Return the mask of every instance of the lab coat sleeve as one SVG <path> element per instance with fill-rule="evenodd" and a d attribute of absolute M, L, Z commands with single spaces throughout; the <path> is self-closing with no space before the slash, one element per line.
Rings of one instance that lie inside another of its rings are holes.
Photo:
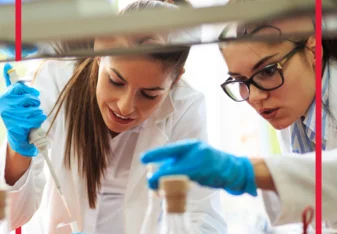
<path fill-rule="evenodd" d="M 31 164 L 27 171 L 24 174 L 13 186 L 9 186 L 10 208 L 10 212 L 11 228 L 14 229 L 24 224 L 29 221 L 39 207 L 45 183 L 45 176 L 43 171 L 44 163 L 43 155 L 39 154 L 32 159 Z M 65 83 L 66 75 L 61 72 L 60 62 L 52 61 L 48 61 L 43 63 L 37 73 L 35 74 L 36 70 L 27 73 L 27 75 L 22 79 L 30 81 L 35 80 L 31 83 L 33 87 L 40 91 L 41 108 L 47 116 L 53 107 L 64 83 Z M 7 141 L 5 140 L 2 145 L 1 152 L 1 159 L 3 163 L 0 164 L 2 176 L 0 177 L 4 179 L 5 164 L 7 145 Z M 48 130 L 52 119 L 52 115 L 43 123 L 42 128 L 46 131 Z M 53 131 L 51 131 L 50 138 L 52 138 Z"/>
<path fill-rule="evenodd" d="M 221 214 L 220 191 L 206 188 L 193 183 L 190 190 L 187 209 L 192 225 L 192 233 L 199 234 L 227 234 L 227 226 Z M 185 139 L 197 139 L 207 141 L 206 110 L 205 99 L 202 93 L 196 93 L 195 95 L 187 97 L 189 100 L 181 100 L 181 102 L 175 104 L 177 114 L 174 117 L 174 124 L 170 140 L 172 142 Z"/>
<path fill-rule="evenodd" d="M 262 190 L 262 195 L 265 206 L 266 211 L 269 217 L 270 222 L 275 225 L 279 224 L 276 221 L 281 211 L 281 202 L 276 192 L 264 190 L 263 192 Z M 279 145 L 281 150 L 282 155 L 291 155 L 290 151 L 291 147 L 289 143 L 290 141 L 290 128 L 287 128 L 276 132 L 279 141 Z M 273 159 L 267 158 L 266 161 L 268 162 L 272 160 Z"/>
<path fill-rule="evenodd" d="M 301 222 L 302 213 L 306 207 L 310 206 L 315 207 L 315 152 L 302 155 L 283 155 L 278 157 L 274 156 L 270 158 L 265 159 L 267 165 L 270 171 L 278 192 L 277 196 L 274 192 L 275 198 L 280 200 L 280 207 L 279 213 L 273 213 L 272 225 L 280 225 Z M 323 174 L 322 203 L 323 219 L 328 221 L 335 222 L 337 221 L 337 183 L 335 171 L 337 167 L 337 149 L 323 152 L 322 166 Z"/>

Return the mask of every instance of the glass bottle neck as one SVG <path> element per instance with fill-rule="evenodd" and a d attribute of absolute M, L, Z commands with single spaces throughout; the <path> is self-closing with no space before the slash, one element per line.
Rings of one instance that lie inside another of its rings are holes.
<path fill-rule="evenodd" d="M 148 190 L 148 203 L 150 204 L 155 202 L 156 201 L 161 200 L 160 196 L 158 196 L 158 194 L 157 190 Z"/>
<path fill-rule="evenodd" d="M 165 217 L 164 215 L 164 220 L 167 232 L 169 230 L 170 232 L 168 233 L 177 234 L 186 234 L 190 233 L 188 232 L 190 228 L 189 221 L 185 213 L 166 213 Z"/>
<path fill-rule="evenodd" d="M 148 205 L 147 211 L 149 212 L 153 212 L 157 210 L 160 210 L 161 208 L 160 206 L 162 198 L 157 195 L 157 191 L 155 190 L 149 190 L 148 193 L 148 202 L 147 207 Z"/>

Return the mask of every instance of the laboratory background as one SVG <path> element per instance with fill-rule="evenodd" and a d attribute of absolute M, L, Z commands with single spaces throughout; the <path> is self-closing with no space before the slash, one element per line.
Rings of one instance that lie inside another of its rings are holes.
<path fill-rule="evenodd" d="M 193 46 L 186 65 L 186 72 L 183 77 L 194 87 L 204 93 L 206 98 L 209 140 L 211 144 L 219 149 L 229 152 L 234 152 L 239 155 L 254 155 L 258 156 L 265 155 L 275 155 L 280 153 L 280 149 L 277 141 L 276 131 L 265 121 L 245 102 L 239 103 L 233 102 L 223 91 L 220 86 L 227 78 L 227 71 L 225 63 L 216 44 L 201 45 Z M 236 197 L 222 191 L 222 209 L 224 217 L 228 225 L 228 233 L 257 233 L 252 230 L 266 230 L 270 224 L 264 209 L 263 202 L 260 196 L 254 197 L 246 195 Z M 39 64 L 40 60 L 30 60 L 22 62 L 14 62 L 18 75 L 22 76 L 26 73 L 27 69 L 31 69 Z M 194 7 L 202 7 L 227 4 L 227 0 L 190 0 Z M 210 27 L 204 26 L 202 29 L 202 38 L 205 39 L 219 32 Z M 121 9 L 135 0 L 118 0 L 115 5 Z M 3 141 L 6 133 L 2 122 L 0 128 L 0 140 Z M 0 81 L 0 90 L 2 93 L 5 89 L 5 83 Z M 1 72 L 5 63 L 0 63 Z M 0 80 L 4 81 L 2 71 Z M 5 59 L 5 55 L 1 54 L 1 59 Z"/>

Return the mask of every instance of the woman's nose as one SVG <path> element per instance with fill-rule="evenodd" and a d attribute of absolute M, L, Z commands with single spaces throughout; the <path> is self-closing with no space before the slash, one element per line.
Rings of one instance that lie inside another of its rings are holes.
<path fill-rule="evenodd" d="M 258 103 L 266 99 L 267 97 L 268 99 L 268 92 L 266 91 L 264 91 L 258 88 L 253 85 L 250 85 L 250 90 L 249 99 L 248 99 L 250 103 Z"/>
<path fill-rule="evenodd" d="M 121 113 L 120 114 L 124 116 L 126 116 L 132 113 L 135 109 L 135 103 L 134 96 L 130 94 L 125 94 L 127 95 L 123 95 L 119 100 L 117 104 L 119 109 Z"/>

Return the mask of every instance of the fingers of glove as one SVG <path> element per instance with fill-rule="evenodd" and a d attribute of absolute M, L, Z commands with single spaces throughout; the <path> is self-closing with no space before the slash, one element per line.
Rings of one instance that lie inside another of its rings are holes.
<path fill-rule="evenodd" d="M 7 87 L 11 85 L 10 77 L 8 73 L 8 71 L 12 69 L 13 68 L 11 64 L 7 63 L 4 65 L 3 72 L 3 74 L 6 84 Z"/>
<path fill-rule="evenodd" d="M 8 133 L 7 139 L 8 137 L 8 142 L 11 148 L 16 152 L 24 156 L 30 157 L 35 156 L 38 154 L 38 151 L 36 147 L 28 142 L 28 138 L 27 133 L 25 136 L 13 133 L 13 134 Z"/>
<path fill-rule="evenodd" d="M 148 181 L 151 188 L 156 189 L 158 188 L 160 178 L 164 176 L 177 175 L 185 175 L 194 178 L 196 178 L 196 174 L 197 176 L 199 171 L 200 173 L 201 166 L 197 163 L 189 163 L 186 161 L 182 162 L 179 158 L 174 160 L 166 160 L 165 163 L 160 166 L 160 167 L 152 176 Z M 188 155 L 185 157 L 187 158 L 190 156 Z"/>
<path fill-rule="evenodd" d="M 28 138 L 28 131 L 19 133 L 15 132 L 9 132 L 8 130 L 7 134 L 7 138 L 9 143 L 12 148 L 13 149 L 22 148 L 26 145 L 29 145 Z"/>
<path fill-rule="evenodd" d="M 11 95 L 7 96 L 4 101 L 6 101 L 7 105 L 15 109 L 15 108 L 20 107 L 36 107 L 40 106 L 40 99 L 37 97 L 33 95 L 29 94 L 23 94 L 19 96 Z"/>
<path fill-rule="evenodd" d="M 13 84 L 11 88 L 6 92 L 8 92 L 13 95 L 17 95 L 30 94 L 35 97 L 38 97 L 40 94 L 40 92 L 34 88 L 28 86 L 21 82 L 16 82 L 18 83 Z"/>
<path fill-rule="evenodd" d="M 2 118 L 6 127 L 8 131 L 13 131 L 17 132 L 17 131 L 21 132 L 20 128 L 21 129 L 25 129 L 25 130 L 38 127 L 46 120 L 46 116 L 40 109 L 36 108 L 36 110 L 28 110 L 30 111 L 24 110 L 20 113 L 22 114 L 6 113 L 2 113 Z"/>
<path fill-rule="evenodd" d="M 14 122 L 18 122 L 23 121 L 36 116 L 43 115 L 45 115 L 44 114 L 41 108 L 37 107 L 13 107 L 2 111 L 1 114 L 1 116 L 4 121 L 8 120 Z"/>
<path fill-rule="evenodd" d="M 47 118 L 47 116 L 43 114 L 43 115 L 36 116 L 29 119 L 32 121 L 32 128 L 39 128 L 42 124 Z"/>
<path fill-rule="evenodd" d="M 250 161 L 247 157 L 241 157 L 231 156 L 229 160 L 227 160 L 227 167 L 219 174 L 219 178 L 221 178 L 223 182 L 223 188 L 228 192 L 233 195 L 240 195 L 246 192 L 254 196 L 257 194 L 256 189 L 254 171 Z"/>
<path fill-rule="evenodd" d="M 243 159 L 242 159 L 245 166 L 247 180 L 246 178 L 246 184 L 244 190 L 244 191 L 253 196 L 257 196 L 257 186 L 255 180 L 255 175 L 254 168 L 252 163 L 247 157 L 243 157 Z"/>
<path fill-rule="evenodd" d="M 199 144 L 199 141 L 193 140 L 188 140 L 186 141 L 182 141 L 172 144 L 167 145 L 162 147 L 151 150 L 145 153 L 141 156 L 141 162 L 145 164 L 148 163 L 154 162 L 158 162 L 171 158 L 175 158 L 186 153 L 191 149 Z"/>
<path fill-rule="evenodd" d="M 211 187 L 216 188 L 223 188 L 227 181 L 232 175 L 230 174 L 224 177 L 221 176 L 223 172 L 231 171 L 231 167 L 234 165 L 231 162 L 231 156 L 212 147 L 206 144 L 202 143 L 194 147 L 187 153 L 180 157 L 175 160 L 175 162 L 167 167 L 163 167 L 159 172 L 163 174 L 158 176 L 166 175 L 183 174 L 188 175 L 190 179 L 202 185 Z"/>
<path fill-rule="evenodd" d="M 18 101 L 18 105 L 19 105 L 23 107 L 39 107 L 41 103 L 39 98 L 30 94 L 26 94 L 23 96 Z"/>

